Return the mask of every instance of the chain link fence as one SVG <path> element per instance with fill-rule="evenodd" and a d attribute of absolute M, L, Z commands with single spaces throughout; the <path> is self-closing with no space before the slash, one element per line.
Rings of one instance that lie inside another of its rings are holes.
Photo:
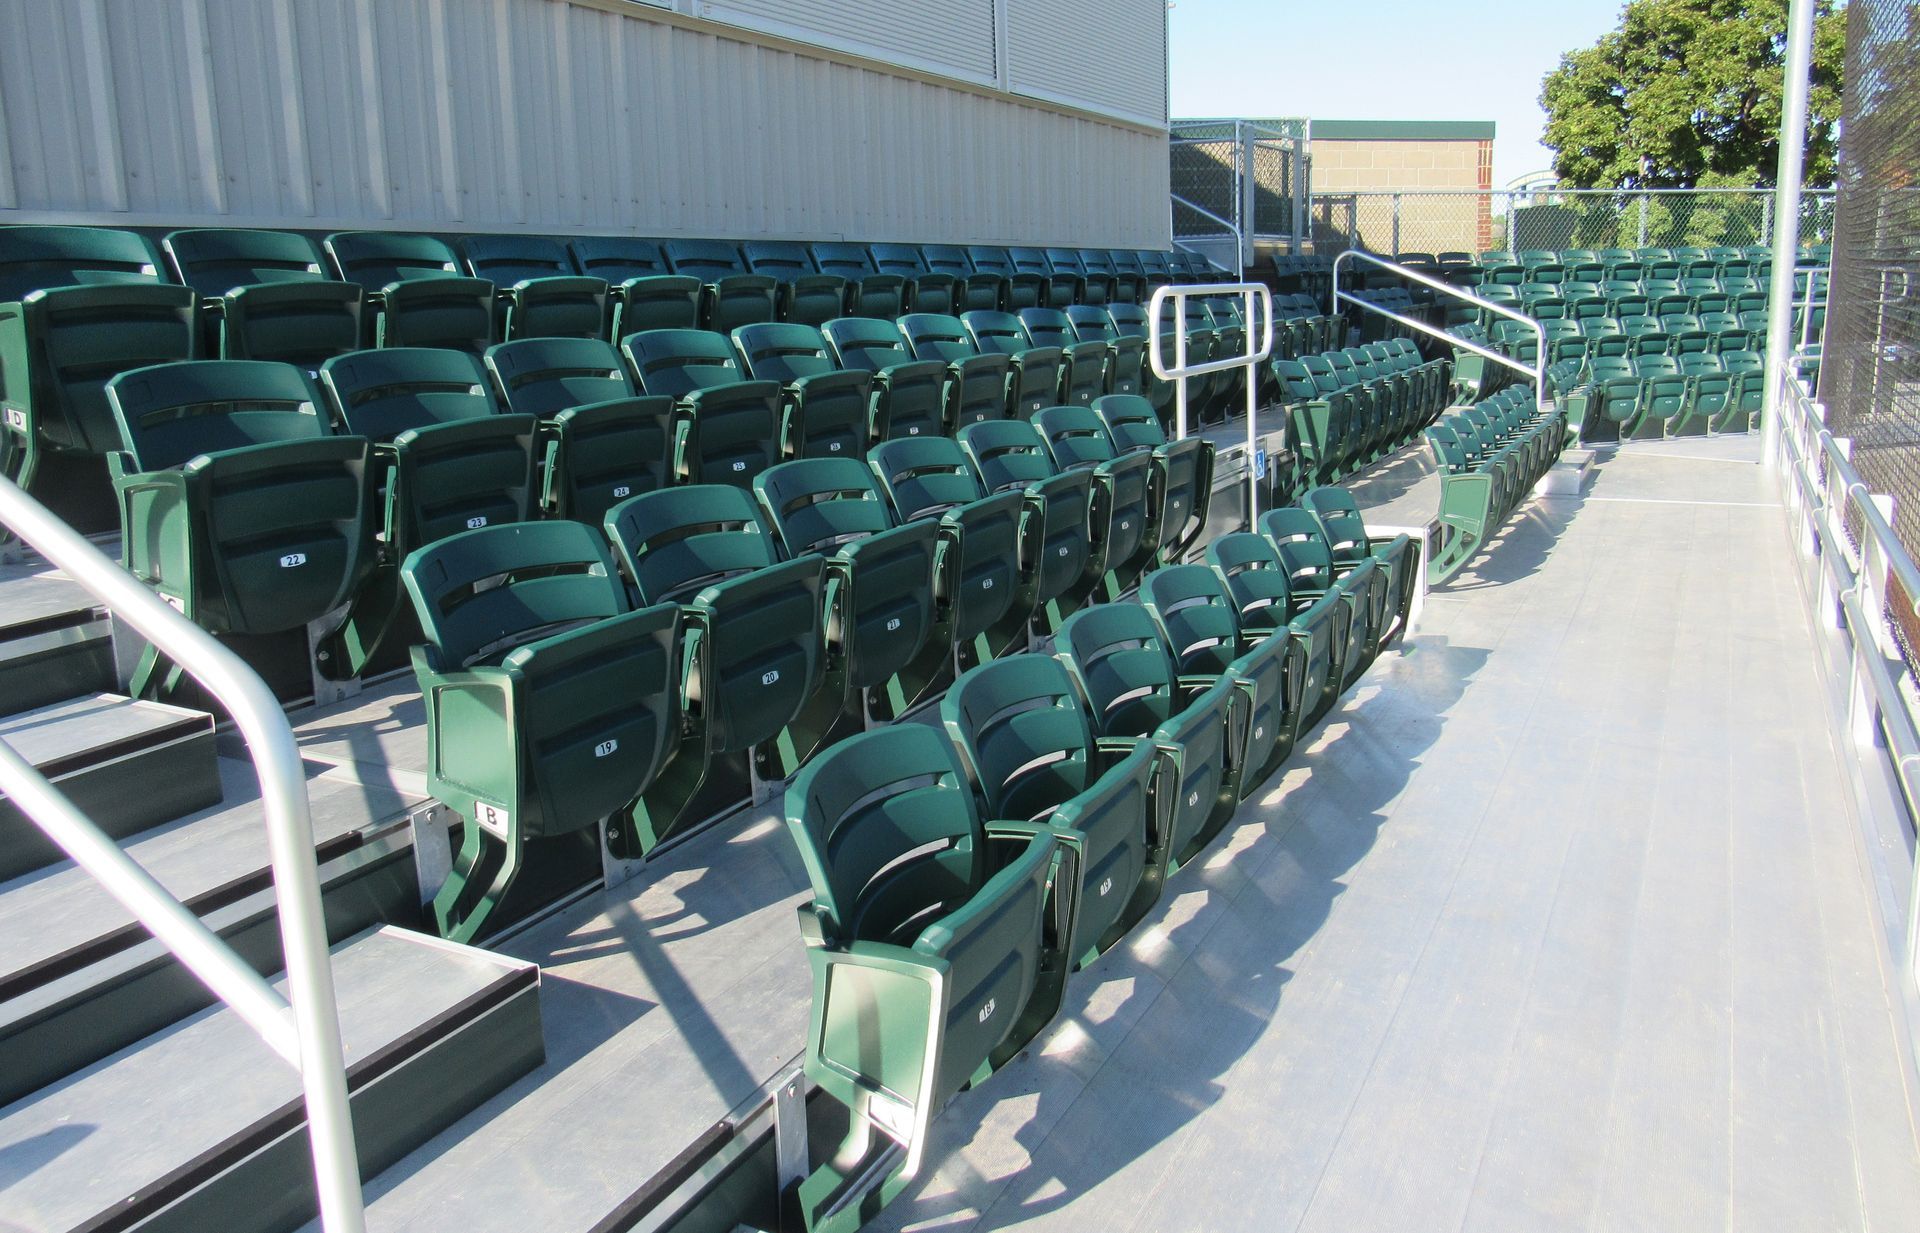
<path fill-rule="evenodd" d="M 1819 393 L 1835 435 L 1853 440 L 1853 462 L 1871 491 L 1893 496 L 1892 526 L 1910 556 L 1920 557 L 1920 187 L 1916 183 L 1920 154 L 1920 5 L 1906 0 L 1856 0 L 1848 9 L 1845 113 L 1840 131 L 1840 187 Z M 1910 609 L 1896 613 L 1913 662 L 1915 622 Z"/>
<path fill-rule="evenodd" d="M 1748 246 L 1772 242 L 1772 191 L 1755 188 L 1629 192 L 1606 190 L 1507 191 L 1450 190 L 1314 193 L 1310 207 L 1312 240 L 1316 252 L 1333 253 L 1356 247 L 1381 254 L 1459 252 L 1529 249 Z M 1833 230 L 1833 194 L 1807 193 L 1797 232 L 1801 244 L 1829 243 Z"/>
<path fill-rule="evenodd" d="M 1228 260 L 1236 250 L 1243 261 L 1250 261 L 1256 244 L 1277 244 L 1294 249 L 1304 240 L 1307 182 L 1304 148 L 1304 120 L 1174 120 L 1170 136 L 1170 184 L 1173 237 L 1177 242 Z"/>

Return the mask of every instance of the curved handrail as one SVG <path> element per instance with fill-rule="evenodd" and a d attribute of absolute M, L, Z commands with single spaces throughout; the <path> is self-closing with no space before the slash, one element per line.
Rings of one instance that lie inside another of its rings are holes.
<path fill-rule="evenodd" d="M 298 1070 L 303 1085 L 322 1224 L 327 1233 L 364 1233 L 364 1210 L 304 771 L 294 737 L 278 699 L 244 662 L 11 481 L 0 477 L 0 521 L 202 685 L 230 713 L 254 760 L 259 779 L 286 966 L 286 1000 L 11 749 L 0 755 L 0 785 L 31 819 Z"/>

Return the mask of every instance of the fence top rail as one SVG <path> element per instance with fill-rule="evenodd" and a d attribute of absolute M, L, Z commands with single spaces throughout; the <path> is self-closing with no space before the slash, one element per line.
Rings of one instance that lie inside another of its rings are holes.
<path fill-rule="evenodd" d="M 1413 187 L 1395 188 L 1324 189 L 1315 187 L 1314 198 L 1418 196 L 1450 196 L 1484 198 L 1579 196 L 1604 197 L 1631 201 L 1642 198 L 1680 195 L 1697 196 L 1721 196 L 1725 195 L 1771 197 L 1773 190 L 1753 187 L 1707 188 L 1587 189 L 1560 188 L 1550 189 L 1501 189 Z M 1833 195 L 1836 190 L 1830 188 L 1806 189 L 1804 196 L 1824 199 Z"/>

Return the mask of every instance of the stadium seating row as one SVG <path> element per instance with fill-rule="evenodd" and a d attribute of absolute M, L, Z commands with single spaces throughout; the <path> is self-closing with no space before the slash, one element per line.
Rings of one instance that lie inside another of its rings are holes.
<path fill-rule="evenodd" d="M 1452 389 L 1446 360 L 1425 361 L 1408 340 L 1401 338 L 1294 359 L 1274 359 L 1268 365 L 1287 411 L 1291 445 L 1305 485 L 1332 484 L 1405 444 L 1449 405 Z"/>
<path fill-rule="evenodd" d="M 1518 506 L 1559 457 L 1568 439 L 1566 412 L 1558 407 L 1542 412 L 1530 386 L 1513 385 L 1473 405 L 1461 407 L 1424 431 L 1441 473 L 1440 534 L 1429 572 L 1430 581 L 1441 581 L 1465 565 L 1491 537 L 1498 525 Z"/>
<path fill-rule="evenodd" d="M 1764 403 L 1764 359 L 1756 352 L 1743 349 L 1712 353 L 1694 351 L 1677 354 L 1590 354 L 1580 361 L 1576 375 L 1562 379 L 1569 422 L 1579 428 L 1582 441 L 1590 442 L 1750 431 Z"/>
<path fill-rule="evenodd" d="M 787 820 L 814 889 L 799 915 L 815 981 L 807 1074 L 854 1114 L 846 1146 L 800 1187 L 808 1228 L 818 1227 L 872 1156 L 871 1129 L 903 1148 L 895 1175 L 848 1212 L 847 1227 L 871 1217 L 919 1167 L 931 1116 L 962 1087 L 985 1080 L 1055 1018 L 1070 975 L 1122 939 L 1156 902 L 1168 877 L 1198 855 L 1405 622 L 1419 555 L 1407 539 L 1372 540 L 1343 490 L 1313 490 L 1304 507 L 1270 511 L 1258 531 L 1227 534 L 1209 546 L 1208 565 L 1167 565 L 1144 578 L 1138 602 L 1091 607 L 1064 623 L 1050 656 L 1035 652 L 977 667 L 960 676 L 941 703 L 942 727 L 900 724 L 848 738 L 801 771 L 787 794 Z"/>

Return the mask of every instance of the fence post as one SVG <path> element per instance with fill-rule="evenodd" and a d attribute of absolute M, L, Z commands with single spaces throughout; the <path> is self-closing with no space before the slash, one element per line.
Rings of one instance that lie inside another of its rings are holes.
<path fill-rule="evenodd" d="M 1395 192 L 1392 197 L 1392 254 L 1396 258 L 1402 250 L 1401 241 L 1402 209 L 1402 196 L 1399 192 Z"/>
<path fill-rule="evenodd" d="M 1292 218 L 1290 252 L 1297 255 L 1302 251 L 1304 218 L 1307 189 L 1306 184 L 1306 162 L 1300 139 L 1295 138 L 1290 141 L 1288 156 L 1291 166 L 1290 187 Z"/>
<path fill-rule="evenodd" d="M 1762 211 L 1760 244 L 1770 246 L 1772 241 L 1773 213 L 1773 199 L 1771 195 L 1763 193 L 1761 197 Z"/>
<path fill-rule="evenodd" d="M 1640 207 L 1638 221 L 1638 234 L 1637 247 L 1642 248 L 1647 247 L 1648 231 L 1648 216 L 1650 209 L 1650 194 L 1643 191 L 1640 197 Z"/>
<path fill-rule="evenodd" d="M 1247 172 L 1243 122 L 1237 118 L 1234 122 L 1233 143 L 1233 161 L 1234 189 L 1232 215 L 1237 261 L 1244 262 L 1246 236 L 1248 228 L 1248 221 L 1243 213 Z"/>
<path fill-rule="evenodd" d="M 1241 247 L 1238 273 L 1243 276 L 1245 271 L 1252 268 L 1255 262 L 1255 238 L 1259 230 L 1257 210 L 1257 186 L 1258 168 L 1256 160 L 1256 139 L 1242 129 L 1238 158 L 1245 171 L 1242 180 L 1242 224 Z"/>

